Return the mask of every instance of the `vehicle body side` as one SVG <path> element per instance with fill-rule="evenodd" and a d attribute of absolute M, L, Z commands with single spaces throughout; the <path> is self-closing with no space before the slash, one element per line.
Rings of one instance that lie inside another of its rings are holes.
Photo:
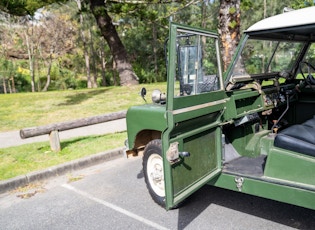
<path fill-rule="evenodd" d="M 134 106 L 129 109 L 126 116 L 127 118 L 128 142 L 128 146 L 130 146 L 129 150 L 129 154 L 136 155 L 143 150 L 146 144 L 155 139 L 161 139 L 161 134 L 167 127 L 166 119 L 165 114 L 165 105 L 160 105 L 148 104 L 141 106 Z"/>
<path fill-rule="evenodd" d="M 188 196 L 205 184 L 211 185 L 305 207 L 315 209 L 315 79 L 313 83 L 312 75 L 315 71 L 306 61 L 315 61 L 312 55 L 315 45 L 315 7 L 309 8 L 264 20 L 255 24 L 245 32 L 231 65 L 223 77 L 222 73 L 216 33 L 172 23 L 170 27 L 168 66 L 168 82 L 167 99 L 164 103 L 133 107 L 128 110 L 127 121 L 129 152 L 135 154 L 153 140 L 161 139 L 166 198 L 165 205 L 167 209 L 177 205 Z M 199 43 L 195 46 L 198 52 L 194 57 L 194 69 L 197 73 L 183 75 L 186 79 L 179 78 L 181 61 L 177 57 L 183 52 L 192 52 L 195 48 L 190 44 L 178 43 L 183 36 L 188 41 L 194 35 L 199 36 Z M 198 93 L 199 85 L 206 83 L 199 80 L 199 69 L 203 69 L 210 66 L 217 80 L 213 88 Z M 212 56 L 207 58 L 217 58 L 217 67 L 203 61 L 206 48 Z M 206 46 L 205 39 L 213 40 L 212 47 Z M 304 76 L 303 72 L 308 72 L 308 77 Z M 301 66 L 307 64 L 306 68 Z"/>

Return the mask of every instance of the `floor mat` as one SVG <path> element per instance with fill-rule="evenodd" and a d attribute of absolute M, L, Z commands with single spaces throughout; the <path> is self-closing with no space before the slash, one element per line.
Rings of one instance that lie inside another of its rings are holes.
<path fill-rule="evenodd" d="M 262 155 L 260 156 L 255 158 L 245 157 L 240 157 L 224 164 L 223 172 L 237 173 L 238 174 L 253 176 L 258 177 L 264 176 L 263 175 L 265 164 L 267 157 L 266 155 Z"/>

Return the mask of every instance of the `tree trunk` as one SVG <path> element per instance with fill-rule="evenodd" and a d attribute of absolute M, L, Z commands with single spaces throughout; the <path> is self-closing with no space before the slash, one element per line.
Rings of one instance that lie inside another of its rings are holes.
<path fill-rule="evenodd" d="M 207 6 L 205 2 L 206 1 L 203 1 L 201 7 L 202 7 L 201 10 L 201 28 L 206 28 L 206 22 L 207 10 Z"/>
<path fill-rule="evenodd" d="M 152 25 L 152 29 L 153 41 L 153 46 L 152 44 L 153 48 L 154 62 L 154 72 L 157 76 L 158 72 L 158 65 L 157 50 L 158 50 L 157 47 L 157 30 L 156 25 L 153 21 Z"/>
<path fill-rule="evenodd" d="M 91 80 L 92 86 L 93 88 L 97 88 L 98 87 L 97 82 L 97 70 L 95 56 L 96 55 L 93 44 L 93 37 L 90 27 L 89 29 L 89 34 L 90 46 L 90 50 L 92 61 L 93 78 Z"/>
<path fill-rule="evenodd" d="M 10 77 L 8 80 L 8 83 L 9 93 L 12 94 L 12 90 L 10 81 Z"/>
<path fill-rule="evenodd" d="M 99 57 L 101 61 L 101 68 L 102 72 L 101 70 L 102 80 L 102 86 L 106 86 L 106 65 L 105 54 L 102 46 L 99 51 Z"/>
<path fill-rule="evenodd" d="M 112 73 L 114 86 L 115 86 L 119 85 L 117 84 L 116 71 L 116 61 L 115 63 L 114 59 L 112 59 Z"/>
<path fill-rule="evenodd" d="M 86 66 L 87 82 L 87 88 L 92 88 L 92 85 L 90 73 L 90 58 L 86 49 L 84 47 L 85 66 Z"/>
<path fill-rule="evenodd" d="M 51 75 L 52 59 L 52 53 L 50 53 L 49 61 L 48 63 L 47 74 L 47 78 L 46 83 L 42 91 L 47 91 L 51 81 Z"/>
<path fill-rule="evenodd" d="M 264 18 L 268 17 L 267 16 L 267 4 L 266 0 L 264 0 Z"/>
<path fill-rule="evenodd" d="M 13 93 L 16 93 L 16 89 L 15 84 L 14 76 L 11 77 L 12 83 L 12 89 Z"/>
<path fill-rule="evenodd" d="M 31 82 L 32 92 L 35 92 L 35 78 L 34 61 L 34 50 L 32 40 L 31 42 L 29 36 L 26 31 L 24 31 L 25 39 L 26 37 L 26 42 L 28 53 L 29 63 L 29 67 L 31 78 Z"/>
<path fill-rule="evenodd" d="M 80 23 L 80 36 L 83 43 L 83 47 L 85 62 L 86 71 L 87 83 L 87 88 L 92 88 L 92 85 L 90 73 L 90 58 L 88 50 L 87 40 L 85 35 L 84 32 L 84 20 L 82 12 L 82 8 L 81 1 L 83 0 L 75 0 L 77 4 L 80 14 L 79 13 Z"/>
<path fill-rule="evenodd" d="M 119 37 L 115 27 L 113 24 L 111 19 L 106 10 L 105 4 L 106 4 L 104 0 L 90 0 L 90 4 L 91 10 L 95 18 L 103 36 L 108 44 L 114 59 L 120 79 L 120 85 L 133 85 L 138 84 L 138 79 L 132 68 L 131 64 L 128 60 L 126 50 Z"/>
<path fill-rule="evenodd" d="M 3 75 L 3 88 L 4 94 L 7 94 L 6 79 Z"/>
<path fill-rule="evenodd" d="M 227 70 L 227 68 L 230 63 L 236 48 L 239 42 L 240 38 L 240 0 L 220 0 L 219 23 L 219 32 L 221 39 L 221 43 L 223 47 L 222 52 L 222 57 L 224 64 L 224 70 Z"/>

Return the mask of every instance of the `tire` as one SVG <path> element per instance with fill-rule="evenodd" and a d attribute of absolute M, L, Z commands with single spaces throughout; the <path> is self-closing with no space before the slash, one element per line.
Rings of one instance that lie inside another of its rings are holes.
<path fill-rule="evenodd" d="M 163 164 L 162 151 L 162 147 L 161 140 L 157 139 L 149 142 L 146 146 L 144 150 L 143 161 L 143 171 L 146 185 L 149 192 L 153 200 L 160 206 L 165 207 L 165 196 L 164 177 Z"/>

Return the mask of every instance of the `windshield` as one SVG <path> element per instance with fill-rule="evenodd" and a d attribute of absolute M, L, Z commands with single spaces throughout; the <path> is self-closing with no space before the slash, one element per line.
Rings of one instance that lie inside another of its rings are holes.
<path fill-rule="evenodd" d="M 302 42 L 282 41 L 263 40 L 253 39 L 248 39 L 241 53 L 238 57 L 234 68 L 231 76 L 235 79 L 240 78 L 244 79 L 252 77 L 256 75 L 262 75 L 267 74 L 278 73 L 282 71 L 291 72 L 295 65 L 296 61 L 299 57 L 299 54 L 304 44 Z"/>
<path fill-rule="evenodd" d="M 177 59 L 176 79 L 174 93 L 175 91 L 175 96 L 188 96 L 220 90 L 219 72 L 220 72 L 217 53 L 218 45 L 217 37 L 211 35 L 200 33 L 190 33 L 186 31 L 177 30 L 177 50 L 176 48 Z"/>

